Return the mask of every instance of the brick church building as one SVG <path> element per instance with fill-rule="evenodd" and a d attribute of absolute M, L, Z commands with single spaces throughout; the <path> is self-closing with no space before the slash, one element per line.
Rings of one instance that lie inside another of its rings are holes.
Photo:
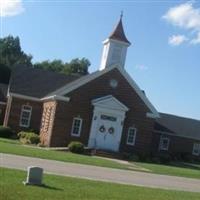
<path fill-rule="evenodd" d="M 126 37 L 124 32 L 121 17 L 116 27 L 109 37 L 103 43 L 103 52 L 100 67 L 96 72 L 83 76 L 58 74 L 54 72 L 20 66 L 13 72 L 10 83 L 8 87 L 0 85 L 0 110 L 1 115 L 0 120 L 3 121 L 4 126 L 9 126 L 17 132 L 24 130 L 36 130 L 40 135 L 41 143 L 47 146 L 55 147 L 61 147 L 66 146 L 72 141 L 79 141 L 90 148 L 98 149 L 115 152 L 145 153 L 154 152 L 168 152 L 172 154 L 179 153 L 187 153 L 196 156 L 200 156 L 200 121 L 158 112 L 143 91 L 126 71 L 124 67 L 126 58 L 127 49 L 131 44 Z"/>

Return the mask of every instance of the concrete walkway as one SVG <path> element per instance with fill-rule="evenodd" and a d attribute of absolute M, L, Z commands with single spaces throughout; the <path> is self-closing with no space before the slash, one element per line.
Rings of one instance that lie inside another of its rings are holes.
<path fill-rule="evenodd" d="M 126 184 L 131 185 L 135 185 L 156 188 L 168 189 L 175 190 L 196 192 L 200 192 L 200 180 L 195 179 L 178 177 L 162 175 L 153 174 L 133 171 L 114 169 L 109 168 L 99 167 L 88 165 L 76 164 L 63 162 L 50 160 L 35 158 L 20 156 L 0 153 L 0 167 L 12 168 L 26 170 L 28 166 L 38 166 L 44 168 L 45 173 L 54 174 L 64 176 L 78 177 L 83 178 L 101 181 L 105 181 L 109 182 Z"/>

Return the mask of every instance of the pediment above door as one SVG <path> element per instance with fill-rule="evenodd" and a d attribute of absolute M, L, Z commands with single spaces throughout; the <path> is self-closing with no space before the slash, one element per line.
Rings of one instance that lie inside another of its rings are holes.
<path fill-rule="evenodd" d="M 106 108 L 110 110 L 114 110 L 123 111 L 125 112 L 129 110 L 129 108 L 113 96 L 112 95 L 108 95 L 106 96 L 92 100 L 92 104 L 96 107 Z"/>

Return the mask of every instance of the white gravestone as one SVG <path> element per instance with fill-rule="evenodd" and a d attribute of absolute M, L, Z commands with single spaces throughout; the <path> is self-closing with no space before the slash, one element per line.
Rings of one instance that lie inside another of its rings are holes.
<path fill-rule="evenodd" d="M 42 185 L 43 171 L 43 169 L 39 167 L 32 166 L 28 167 L 27 176 L 27 177 L 26 181 L 22 182 L 26 185 Z"/>

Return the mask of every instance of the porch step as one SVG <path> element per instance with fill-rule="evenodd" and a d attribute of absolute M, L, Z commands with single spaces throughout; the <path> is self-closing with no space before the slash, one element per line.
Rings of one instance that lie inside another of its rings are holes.
<path fill-rule="evenodd" d="M 95 150 L 95 151 L 94 155 L 108 158 L 115 158 L 119 159 L 120 158 L 120 154 L 115 152 L 111 152 L 102 150 Z"/>

